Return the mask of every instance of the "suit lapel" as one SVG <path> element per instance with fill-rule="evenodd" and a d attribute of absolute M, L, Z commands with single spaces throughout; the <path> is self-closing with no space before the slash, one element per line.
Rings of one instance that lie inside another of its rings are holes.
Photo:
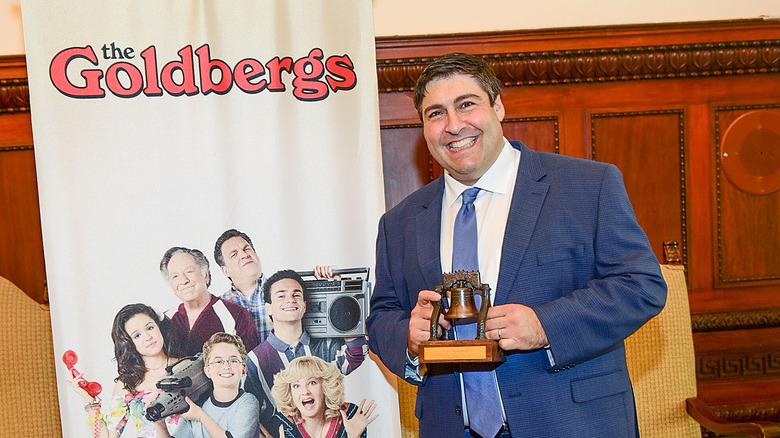
<path fill-rule="evenodd" d="M 442 201 L 444 189 L 443 175 L 437 181 L 428 198 L 421 204 L 422 210 L 416 217 L 417 255 L 425 286 L 432 288 L 442 283 L 442 272 L 440 251 L 441 219 Z"/>
<path fill-rule="evenodd" d="M 540 182 L 546 173 L 537 153 L 517 142 L 512 142 L 515 147 L 521 150 L 521 158 L 503 241 L 498 283 L 496 287 L 495 304 L 502 304 L 507 302 L 523 258 L 527 249 L 549 189 L 549 184 Z"/>

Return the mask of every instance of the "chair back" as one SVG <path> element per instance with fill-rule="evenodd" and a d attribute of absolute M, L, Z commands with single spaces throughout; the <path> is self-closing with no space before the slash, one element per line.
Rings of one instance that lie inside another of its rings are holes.
<path fill-rule="evenodd" d="M 0 377 L 0 387 L 2 391 L 2 400 L 0 406 L 0 435 L 11 437 L 62 437 L 55 370 L 50 314 L 46 307 L 37 303 L 9 280 L 0 276 L 0 330 L 3 334 L 0 338 L 0 356 L 5 362 Z"/>
<path fill-rule="evenodd" d="M 660 265 L 668 287 L 667 301 L 664 309 L 625 341 L 628 367 L 635 395 L 640 436 L 644 438 L 701 438 L 701 429 L 697 422 L 686 413 L 685 399 L 696 396 L 696 366 L 692 336 L 691 322 L 684 268 L 682 265 Z"/>

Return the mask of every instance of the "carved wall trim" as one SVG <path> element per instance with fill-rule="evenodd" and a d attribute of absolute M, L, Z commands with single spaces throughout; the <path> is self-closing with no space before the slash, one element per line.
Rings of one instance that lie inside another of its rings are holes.
<path fill-rule="evenodd" d="M 29 91 L 28 82 L 26 78 L 12 78 L 10 79 L 0 79 L 0 115 L 7 113 L 19 113 L 30 112 Z"/>
<path fill-rule="evenodd" d="M 721 154 L 721 146 L 723 131 L 728 127 L 721 127 L 720 118 L 720 113 L 726 111 L 742 110 L 747 111 L 752 110 L 780 108 L 780 104 L 768 104 L 764 105 L 724 106 L 715 108 L 714 114 L 715 120 L 715 180 L 716 186 L 715 195 L 716 199 L 717 243 L 717 281 L 722 284 L 758 281 L 776 280 L 780 279 L 780 276 L 751 277 L 729 278 L 724 278 L 723 271 L 723 245 L 722 238 L 723 234 L 722 221 L 722 185 L 724 174 L 720 158 Z"/>
<path fill-rule="evenodd" d="M 31 145 L 16 145 L 12 146 L 0 145 L 0 152 L 17 151 L 35 150 L 33 149 L 35 148 Z"/>
<path fill-rule="evenodd" d="M 758 74 L 780 72 L 780 40 L 737 41 L 637 47 L 620 47 L 574 50 L 485 54 L 481 56 L 486 59 L 506 87 L 620 81 Z M 432 58 L 427 57 L 400 59 L 382 59 L 377 61 L 378 84 L 380 93 L 412 91 L 416 79 Z"/>
<path fill-rule="evenodd" d="M 704 313 L 691 314 L 692 326 L 693 333 L 765 328 L 775 328 L 780 327 L 780 308 L 768 309 L 738 311 L 726 312 Z"/>
<path fill-rule="evenodd" d="M 780 350 L 752 350 L 740 352 L 736 351 L 720 352 L 713 354 L 697 354 L 697 381 L 701 382 L 717 380 L 736 379 L 742 380 L 749 379 L 775 378 L 780 377 Z"/>
<path fill-rule="evenodd" d="M 590 125 L 591 141 L 591 159 L 596 160 L 597 156 L 596 143 L 596 136 L 595 121 L 600 118 L 628 117 L 654 115 L 677 115 L 678 119 L 679 157 L 678 155 L 680 167 L 680 197 L 681 203 L 680 207 L 681 227 L 681 240 L 680 244 L 682 259 L 682 264 L 687 268 L 688 253 L 687 234 L 686 170 L 685 161 L 685 119 L 683 110 L 657 110 L 653 111 L 616 112 L 606 113 L 595 113 L 591 115 Z"/>

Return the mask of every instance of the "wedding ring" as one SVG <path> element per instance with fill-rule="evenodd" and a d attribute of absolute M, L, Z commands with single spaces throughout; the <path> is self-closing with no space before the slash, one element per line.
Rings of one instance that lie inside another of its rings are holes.
<path fill-rule="evenodd" d="M 498 329 L 498 339 L 501 339 L 501 331 L 502 330 Z"/>

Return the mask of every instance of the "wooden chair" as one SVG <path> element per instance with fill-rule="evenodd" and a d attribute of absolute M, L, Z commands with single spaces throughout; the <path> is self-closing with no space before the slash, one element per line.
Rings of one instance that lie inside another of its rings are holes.
<path fill-rule="evenodd" d="M 0 435 L 11 437 L 62 437 L 60 420 L 50 317 L 48 308 L 37 303 L 7 279 L 0 277 L 0 332 L 4 333 L 0 338 L 0 356 L 4 362 L 3 370 L 0 374 L 0 390 L 2 390 L 2 401 L 0 405 Z"/>
<path fill-rule="evenodd" d="M 634 389 L 640 435 L 643 438 L 702 438 L 701 426 L 713 432 L 730 436 L 780 437 L 780 424 L 764 422 L 744 423 L 732 423 L 718 417 L 703 401 L 696 398 L 696 365 L 693 345 L 690 314 L 684 268 L 682 265 L 660 265 L 669 290 L 664 310 L 625 340 L 628 368 Z M 398 378 L 402 438 L 417 438 L 418 425 L 414 412 L 416 388 Z"/>
<path fill-rule="evenodd" d="M 641 438 L 701 437 L 700 425 L 713 433 L 730 436 L 780 437 L 780 424 L 768 422 L 736 423 L 719 418 L 706 403 L 696 397 L 696 363 L 693 346 L 688 294 L 683 265 L 660 265 L 668 287 L 666 306 L 659 315 L 652 319 L 626 340 L 626 348 L 628 367 L 634 389 Z"/>

